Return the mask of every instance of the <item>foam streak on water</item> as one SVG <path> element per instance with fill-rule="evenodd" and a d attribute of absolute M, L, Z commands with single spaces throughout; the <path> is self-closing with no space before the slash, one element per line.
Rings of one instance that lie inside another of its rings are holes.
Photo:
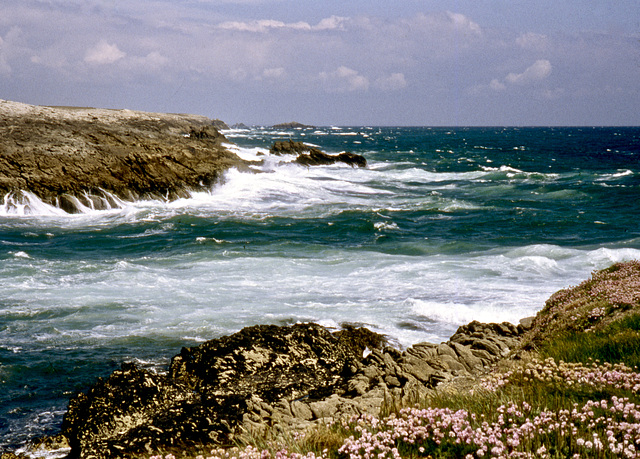
<path fill-rule="evenodd" d="M 460 129 L 337 127 L 272 132 L 266 129 L 237 130 L 226 133 L 240 157 L 264 160 L 253 172 L 228 171 L 217 187 L 174 202 L 151 201 L 128 203 L 109 198 L 113 209 L 70 215 L 27 192 L 6 196 L 0 207 L 0 445 L 16 447 L 37 434 L 56 431 L 71 393 L 84 389 L 99 376 L 106 376 L 127 359 L 161 372 L 181 346 L 192 345 L 255 324 L 312 321 L 337 328 L 346 323 L 362 324 L 386 335 L 399 346 L 446 340 L 459 326 L 472 320 L 517 322 L 520 318 L 534 314 L 554 291 L 581 282 L 590 272 L 620 261 L 640 257 L 640 200 L 639 129 Z M 304 141 L 334 153 L 347 150 L 365 155 L 369 163 L 365 170 L 342 165 L 308 168 L 291 163 L 291 158 L 268 155 L 270 142 L 284 138 Z"/>

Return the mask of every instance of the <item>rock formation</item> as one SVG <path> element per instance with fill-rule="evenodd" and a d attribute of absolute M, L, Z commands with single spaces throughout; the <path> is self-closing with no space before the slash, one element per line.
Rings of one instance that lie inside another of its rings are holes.
<path fill-rule="evenodd" d="M 289 154 L 292 155 L 298 155 L 294 162 L 305 166 L 328 165 L 334 164 L 340 162 L 345 163 L 354 167 L 366 167 L 367 163 L 364 156 L 349 152 L 345 152 L 335 155 L 331 155 L 323 152 L 317 148 L 305 144 L 301 142 L 289 141 L 276 141 L 270 150 L 270 154 L 281 155 Z"/>
<path fill-rule="evenodd" d="M 269 428 L 291 431 L 304 429 L 316 423 L 365 412 L 375 414 L 391 400 L 408 405 L 443 382 L 477 374 L 498 360 L 517 344 L 523 329 L 509 324 L 482 324 L 474 322 L 459 329 L 449 342 L 437 345 L 428 343 L 417 344 L 402 352 L 387 346 L 384 337 L 363 328 L 350 328 L 334 333 L 316 324 L 299 324 L 291 326 L 261 326 L 249 327 L 229 336 L 209 341 L 192 348 L 185 348 L 174 357 L 166 374 L 158 374 L 127 363 L 106 379 L 101 379 L 87 392 L 73 397 L 63 421 L 62 434 L 54 439 L 59 444 L 66 439 L 71 447 L 70 458 L 111 458 L 193 448 L 227 445 L 246 434 L 260 434 Z"/>
<path fill-rule="evenodd" d="M 226 127 L 225 123 L 200 116 L 150 113 L 119 110 L 61 107 L 41 107 L 0 100 L 0 193 L 7 198 L 19 201 L 21 191 L 29 191 L 48 203 L 57 205 L 70 212 L 76 211 L 82 206 L 99 209 L 113 207 L 115 198 L 128 200 L 143 198 L 173 199 L 187 195 L 188 190 L 207 188 L 217 181 L 225 169 L 232 166 L 243 166 L 243 162 L 221 144 L 227 139 L 217 130 Z"/>

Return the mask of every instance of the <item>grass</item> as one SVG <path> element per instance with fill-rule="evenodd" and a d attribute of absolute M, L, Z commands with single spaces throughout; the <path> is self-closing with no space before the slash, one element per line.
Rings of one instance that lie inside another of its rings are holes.
<path fill-rule="evenodd" d="M 640 366 L 640 314 L 632 314 L 616 322 L 611 323 L 599 330 L 590 332 L 580 331 L 562 334 L 544 343 L 541 348 L 541 354 L 546 357 L 552 357 L 556 360 L 562 360 L 568 362 L 586 362 L 590 359 L 603 362 L 618 363 L 622 362 L 631 367 Z"/>

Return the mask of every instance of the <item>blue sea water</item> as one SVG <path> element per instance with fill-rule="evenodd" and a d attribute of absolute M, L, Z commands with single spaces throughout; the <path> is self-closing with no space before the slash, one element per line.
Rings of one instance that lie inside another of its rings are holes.
<path fill-rule="evenodd" d="M 233 148 L 243 158 L 264 160 L 253 172 L 229 170 L 220 185 L 178 201 L 121 202 L 117 209 L 70 215 L 46 205 L 28 193 L 0 200 L 0 450 L 13 450 L 34 437 L 58 432 L 69 398 L 129 360 L 161 371 L 182 346 L 193 345 L 255 324 L 312 321 L 337 329 L 346 323 L 363 325 L 388 336 L 399 348 L 423 341 L 442 342 L 469 320 L 514 322 L 536 313 L 554 291 L 582 282 L 591 272 L 619 261 L 640 258 L 640 128 L 491 128 L 329 127 L 279 131 L 263 128 L 226 131 Z M 267 151 L 274 140 L 291 139 L 315 145 L 332 154 L 348 150 L 366 156 L 368 167 L 360 169 L 344 165 L 305 167 L 293 164 L 290 157 L 271 156 Z"/>

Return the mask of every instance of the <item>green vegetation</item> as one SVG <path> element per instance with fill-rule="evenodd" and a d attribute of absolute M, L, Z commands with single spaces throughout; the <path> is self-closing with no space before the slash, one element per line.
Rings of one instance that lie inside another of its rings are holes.
<path fill-rule="evenodd" d="M 640 314 L 634 314 L 624 318 L 617 322 L 610 323 L 600 330 L 588 332 L 576 331 L 558 336 L 544 343 L 541 348 L 541 354 L 546 357 L 550 357 L 568 362 L 580 362 L 585 363 L 591 360 L 612 363 L 624 363 L 631 367 L 640 366 Z"/>

